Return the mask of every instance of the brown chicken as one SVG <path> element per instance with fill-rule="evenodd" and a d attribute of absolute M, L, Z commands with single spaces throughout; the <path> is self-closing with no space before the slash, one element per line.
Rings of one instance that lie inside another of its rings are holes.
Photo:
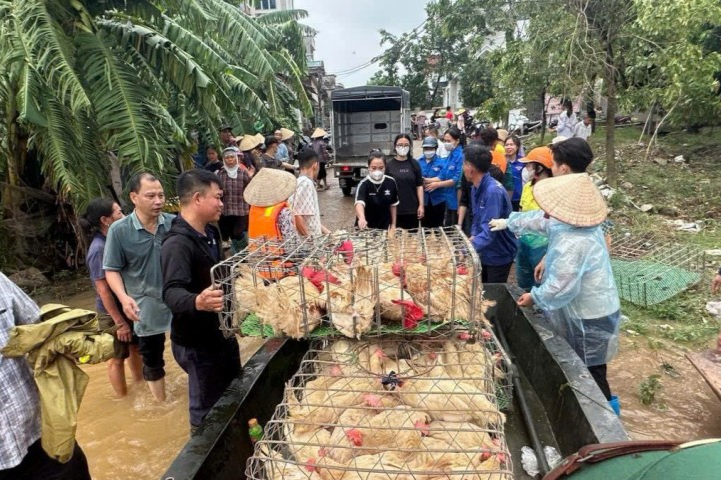
<path fill-rule="evenodd" d="M 375 311 L 376 299 L 372 281 L 372 274 L 371 267 L 359 265 L 353 270 L 353 280 L 350 285 L 346 283 L 336 286 L 329 287 L 331 299 L 328 310 L 333 325 L 338 329 L 340 333 L 350 338 L 359 338 L 372 327 Z"/>

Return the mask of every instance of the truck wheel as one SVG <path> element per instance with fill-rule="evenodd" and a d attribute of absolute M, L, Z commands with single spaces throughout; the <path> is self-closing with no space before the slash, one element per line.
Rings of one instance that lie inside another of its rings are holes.
<path fill-rule="evenodd" d="M 352 187 L 348 186 L 350 187 L 341 187 L 342 192 L 344 196 L 351 196 L 352 192 L 351 194 Z"/>

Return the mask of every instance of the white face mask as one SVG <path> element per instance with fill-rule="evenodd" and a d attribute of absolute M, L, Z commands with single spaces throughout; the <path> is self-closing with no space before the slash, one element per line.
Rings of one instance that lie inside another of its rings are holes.
<path fill-rule="evenodd" d="M 425 151 L 423 152 L 426 159 L 431 159 L 436 155 L 436 151 Z"/>
<path fill-rule="evenodd" d="M 410 147 L 406 146 L 399 146 L 395 148 L 398 155 L 403 156 L 407 155 L 409 153 Z"/>
<path fill-rule="evenodd" d="M 369 176 L 371 180 L 375 182 L 379 182 L 383 179 L 384 173 L 384 171 L 379 170 L 369 171 Z"/>
<path fill-rule="evenodd" d="M 224 168 L 230 178 L 234 179 L 237 178 L 237 174 L 239 169 L 239 165 L 236 164 L 236 166 L 231 168 L 225 165 L 224 164 Z"/>
<path fill-rule="evenodd" d="M 445 149 L 450 152 L 451 151 L 455 148 L 455 145 L 453 143 L 449 142 L 445 142 L 444 145 Z"/>
<path fill-rule="evenodd" d="M 524 185 L 529 182 L 533 179 L 533 172 L 528 169 L 529 168 L 524 168 L 522 171 L 522 182 Z"/>

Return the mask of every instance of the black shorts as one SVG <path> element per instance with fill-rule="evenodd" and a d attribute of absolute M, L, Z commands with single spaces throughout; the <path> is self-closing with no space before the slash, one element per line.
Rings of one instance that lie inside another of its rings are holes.
<path fill-rule="evenodd" d="M 142 357 L 143 365 L 143 376 L 145 381 L 156 381 L 164 378 L 165 374 L 164 368 L 165 364 L 163 356 L 166 338 L 165 333 L 160 333 L 154 335 L 139 337 L 139 351 Z"/>
<path fill-rule="evenodd" d="M 125 359 L 129 357 L 131 345 L 138 345 L 139 339 L 134 332 L 134 325 L 132 321 L 125 320 L 131 329 L 132 335 L 130 344 L 119 340 L 114 330 L 110 332 L 115 326 L 113 319 L 107 314 L 101 312 L 98 316 L 99 328 L 100 332 L 107 332 L 112 334 L 114 338 L 113 347 L 114 345 L 114 358 Z"/>
<path fill-rule="evenodd" d="M 248 230 L 248 216 L 233 216 L 229 215 L 227 216 L 221 216 L 219 220 L 218 224 L 222 239 L 226 241 L 229 239 L 240 240 Z"/>
<path fill-rule="evenodd" d="M 326 178 L 327 176 L 326 163 L 324 162 L 320 162 L 319 172 L 317 178 L 318 180 L 322 180 Z"/>

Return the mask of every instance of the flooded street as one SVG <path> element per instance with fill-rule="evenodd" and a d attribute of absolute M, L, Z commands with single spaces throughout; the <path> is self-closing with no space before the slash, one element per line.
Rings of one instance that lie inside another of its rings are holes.
<path fill-rule="evenodd" d="M 168 339 L 165 351 L 167 402 L 162 404 L 155 402 L 144 382 L 128 381 L 128 395 L 123 398 L 115 398 L 107 377 L 107 366 L 103 364 L 83 366 L 84 371 L 90 375 L 90 382 L 82 402 L 78 419 L 77 438 L 88 459 L 92 476 L 96 480 L 154 480 L 160 477 L 187 441 L 189 435 L 187 377 L 173 358 Z M 319 193 L 323 223 L 332 230 L 351 227 L 354 221 L 353 198 L 343 196 L 330 169 L 328 179 L 332 189 Z M 88 279 L 88 289 L 61 302 L 77 308 L 93 309 L 95 296 Z M 241 358 L 244 363 L 261 345 L 257 338 L 241 339 Z M 52 302 L 50 298 L 43 298 L 41 302 Z"/>
<path fill-rule="evenodd" d="M 171 356 L 169 341 L 165 352 L 168 400 L 164 405 L 155 402 L 145 384 L 129 381 L 128 396 L 121 399 L 114 398 L 107 376 L 106 364 L 82 367 L 92 378 L 80 408 L 77 437 L 88 458 L 93 478 L 97 480 L 117 480 L 126 479 L 149 480 L 159 478 L 188 439 L 187 378 Z M 688 361 L 683 356 L 683 351 L 669 343 L 654 349 L 649 348 L 649 340 L 644 337 L 631 337 L 624 334 L 620 354 L 609 367 L 609 379 L 613 390 L 621 398 L 623 423 L 633 439 L 663 438 L 668 439 L 694 439 L 721 436 L 721 404 Z M 319 192 L 323 224 L 332 230 L 351 227 L 354 221 L 353 198 L 343 196 L 330 169 L 329 176 L 330 191 Z M 652 374 L 659 374 L 662 385 L 653 404 L 648 406 L 640 402 L 639 383 Z M 93 308 L 94 292 L 89 289 L 62 302 L 78 307 Z M 244 362 L 259 347 L 259 339 L 241 339 L 241 354 Z M 666 370 L 678 375 L 673 377 L 662 370 L 663 363 L 672 366 Z"/>

